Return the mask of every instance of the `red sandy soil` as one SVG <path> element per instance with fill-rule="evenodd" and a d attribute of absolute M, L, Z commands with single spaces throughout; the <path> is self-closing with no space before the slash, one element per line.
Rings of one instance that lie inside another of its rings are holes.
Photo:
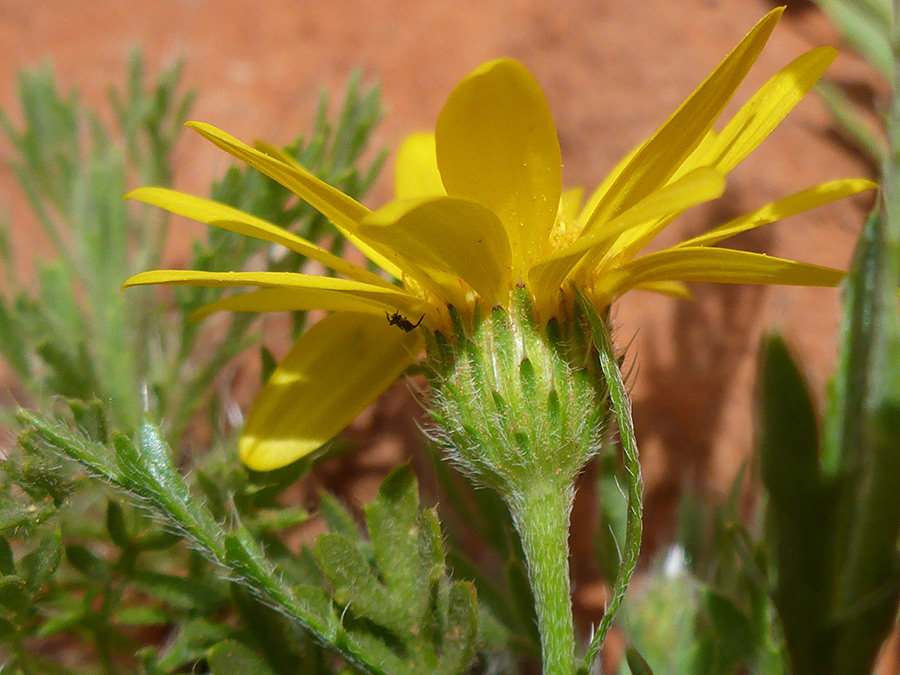
<path fill-rule="evenodd" d="M 622 154 L 649 135 L 772 5 L 764 0 L 560 0 L 428 1 L 280 0 L 150 0 L 146 2 L 45 0 L 0 2 L 0 107 L 14 109 L 14 72 L 49 58 L 65 87 L 77 86 L 89 103 L 104 107 L 107 85 L 123 81 L 130 48 L 142 47 L 151 72 L 179 57 L 187 58 L 186 83 L 200 87 L 193 117 L 214 123 L 241 138 L 286 142 L 309 124 L 322 86 L 339 92 L 353 67 L 381 82 L 389 113 L 375 140 L 392 148 L 410 131 L 432 128 L 444 99 L 460 78 L 482 61 L 505 54 L 530 67 L 546 92 L 558 126 L 567 185 L 594 186 Z M 759 337 L 767 330 L 783 331 L 806 369 L 813 391 L 822 392 L 833 367 L 839 315 L 838 293 L 833 290 L 699 285 L 693 303 L 634 293 L 616 304 L 619 343 L 633 341 L 635 414 L 648 489 L 646 550 L 657 550 L 669 540 L 678 491 L 690 484 L 714 500 L 727 489 L 753 444 L 752 402 Z M 663 237 L 663 245 L 761 204 L 830 179 L 871 174 L 871 168 L 836 138 L 835 129 L 821 103 L 811 94 L 761 148 L 730 176 L 726 202 L 693 213 Z M 742 237 L 737 246 L 826 265 L 847 266 L 870 198 L 844 201 Z M 372 424 L 381 429 L 376 446 L 336 466 L 330 480 L 354 484 L 353 496 L 362 501 L 388 468 L 415 449 L 414 407 L 402 385 L 355 426 L 360 438 L 371 439 Z M 815 45 L 841 43 L 827 19 L 806 3 L 793 3 L 738 96 L 739 103 L 787 62 Z M 198 138 L 187 134 L 177 153 L 177 188 L 200 193 L 231 159 Z M 7 166 L 0 166 L 0 204 L 11 204 L 21 274 L 30 274 L 30 258 L 43 249 Z M 591 547 L 578 523 L 573 537 L 580 606 L 591 615 L 603 603 L 589 564 L 577 562 Z M 858 57 L 844 49 L 829 74 L 864 91 L 884 91 L 884 85 Z M 186 263 L 186 243 L 203 229 L 188 224 L 172 238 L 170 261 L 175 267 Z M 377 206 L 390 196 L 389 170 L 366 201 Z M 576 515 L 589 520 L 592 509 L 581 505 Z"/>

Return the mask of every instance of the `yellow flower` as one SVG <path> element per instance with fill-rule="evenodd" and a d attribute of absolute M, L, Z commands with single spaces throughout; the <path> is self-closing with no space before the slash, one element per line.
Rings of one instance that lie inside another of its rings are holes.
<path fill-rule="evenodd" d="M 580 191 L 562 191 L 560 148 L 548 104 L 532 75 L 519 63 L 505 58 L 481 65 L 456 87 L 439 116 L 435 133 L 412 136 L 401 148 L 396 165 L 396 200 L 374 212 L 320 180 L 281 154 L 254 148 L 207 124 L 194 122 L 188 125 L 220 148 L 284 185 L 325 215 L 352 244 L 400 284 L 390 282 L 276 226 L 222 204 L 160 188 L 140 188 L 128 196 L 206 223 L 284 246 L 338 272 L 339 277 L 267 272 L 151 271 L 131 277 L 124 285 L 169 284 L 258 287 L 253 291 L 222 299 L 202 311 L 285 311 L 317 309 L 333 312 L 302 335 L 256 400 L 240 444 L 241 458 L 251 469 L 274 469 L 302 457 L 328 441 L 393 382 L 417 357 L 425 344 L 421 332 L 450 329 L 449 306 L 470 317 L 476 305 L 509 307 L 514 289 L 523 285 L 530 291 L 536 315 L 542 322 L 554 317 L 575 284 L 601 309 L 632 288 L 685 296 L 689 281 L 836 286 L 844 272 L 748 252 L 712 247 L 730 236 L 876 186 L 864 179 L 840 180 L 820 185 L 770 204 L 672 248 L 641 256 L 642 249 L 665 227 L 689 207 L 720 197 L 725 187 L 724 176 L 761 143 L 819 79 L 837 53 L 825 46 L 802 55 L 770 79 L 719 132 L 712 128 L 767 41 L 783 10 L 768 13 L 651 138 L 622 160 L 582 206 Z M 422 329 L 410 329 L 422 316 Z"/>

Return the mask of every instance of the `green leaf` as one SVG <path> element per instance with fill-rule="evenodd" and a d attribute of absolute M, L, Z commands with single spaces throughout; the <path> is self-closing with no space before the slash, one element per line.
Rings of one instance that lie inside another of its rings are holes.
<path fill-rule="evenodd" d="M 206 658 L 209 649 L 218 643 L 233 636 L 234 631 L 227 626 L 207 619 L 197 618 L 188 621 L 181 625 L 178 632 L 159 662 L 160 667 L 167 672 L 175 671 L 187 665 L 197 663 Z"/>
<path fill-rule="evenodd" d="M 320 495 L 320 509 L 330 532 L 342 535 L 353 541 L 358 541 L 361 539 L 359 529 L 352 515 L 342 503 L 329 493 L 325 492 Z"/>
<path fill-rule="evenodd" d="M 409 614 L 388 593 L 356 546 L 349 540 L 341 535 L 326 532 L 318 538 L 316 544 L 316 557 L 322 572 L 333 586 L 335 601 L 342 606 L 351 605 L 353 612 L 399 634 L 403 634 L 411 628 Z"/>
<path fill-rule="evenodd" d="M 893 623 L 900 594 L 900 580 L 897 541 L 900 534 L 900 453 L 897 441 L 900 436 L 900 322 L 896 291 L 900 268 L 900 209 L 893 191 L 886 202 L 887 218 L 877 214 L 870 217 L 862 234 L 844 292 L 845 308 L 839 369 L 832 386 L 826 428 L 824 468 L 838 483 L 832 571 L 835 589 L 832 601 L 832 621 L 837 624 L 827 643 L 831 655 L 832 673 L 868 671 Z M 887 165 L 886 181 L 895 180 L 896 170 Z"/>
<path fill-rule="evenodd" d="M 120 503 L 114 500 L 108 500 L 107 504 L 106 521 L 107 530 L 113 542 L 122 549 L 129 549 L 134 546 L 125 517 L 124 509 Z"/>
<path fill-rule="evenodd" d="M 474 656 L 478 619 L 476 595 L 474 585 L 466 582 L 456 582 L 451 586 L 447 612 L 447 622 L 443 637 L 438 667 L 434 672 L 443 675 L 455 675 L 466 672 Z"/>
<path fill-rule="evenodd" d="M 373 503 L 364 508 L 376 561 L 385 584 L 390 590 L 398 609 L 404 609 L 406 613 L 406 625 L 394 627 L 401 633 L 412 628 L 423 616 L 429 601 L 427 572 L 424 568 L 420 555 L 417 526 L 419 501 L 416 480 L 408 465 L 396 468 L 385 478 Z"/>
<path fill-rule="evenodd" d="M 26 587 L 30 594 L 36 595 L 41 587 L 48 581 L 60 563 L 62 555 L 61 534 L 60 529 L 54 529 L 39 539 L 37 546 L 33 551 L 23 557 L 19 564 L 20 573 L 24 576 Z"/>
<path fill-rule="evenodd" d="M 271 667 L 251 649 L 242 643 L 234 640 L 226 640 L 211 647 L 207 655 L 207 664 L 212 675 L 278 675 Z"/>
<path fill-rule="evenodd" d="M 819 95 L 836 121 L 840 129 L 868 160 L 875 167 L 880 167 L 886 159 L 887 149 L 886 140 L 871 129 L 867 121 L 863 116 L 864 112 L 844 91 L 839 85 L 828 79 L 823 79 L 816 85 L 815 90 Z"/>
<path fill-rule="evenodd" d="M 828 660 L 818 643 L 827 629 L 829 600 L 833 592 L 826 562 L 830 557 L 834 524 L 834 491 L 822 478 L 819 463 L 818 427 L 811 399 L 803 377 L 783 341 L 776 336 L 770 336 L 764 343 L 762 357 L 760 438 L 758 447 L 763 485 L 769 497 L 767 516 L 771 522 L 770 539 L 777 575 L 774 597 L 780 615 L 789 653 L 798 673 L 814 672 Z"/>
<path fill-rule="evenodd" d="M 245 523 L 249 529 L 256 531 L 271 532 L 276 532 L 301 525 L 309 520 L 311 516 L 307 510 L 301 507 L 284 507 L 277 509 L 262 509 L 245 518 Z"/>
<path fill-rule="evenodd" d="M 134 607 L 126 607 L 119 610 L 113 615 L 113 623 L 122 626 L 149 626 L 164 625 L 172 622 L 173 618 L 170 613 L 158 608 L 146 606 L 136 606 Z"/>
<path fill-rule="evenodd" d="M 736 661 L 753 670 L 758 649 L 756 634 L 750 621 L 728 598 L 711 590 L 706 590 L 703 594 L 703 601 L 719 640 L 726 652 L 726 662 Z"/>
<path fill-rule="evenodd" d="M 831 17 L 849 43 L 858 51 L 891 82 L 894 69 L 894 61 L 890 44 L 890 12 L 879 11 L 878 2 L 869 2 L 865 0 L 815 0 L 817 4 Z"/>
<path fill-rule="evenodd" d="M 632 675 L 653 675 L 653 670 L 637 649 L 630 645 L 626 650 L 625 654 L 628 667 Z"/>
<path fill-rule="evenodd" d="M 278 364 L 277 360 L 269 349 L 262 345 L 260 346 L 261 360 L 261 386 L 263 386 L 267 383 Z"/>
<path fill-rule="evenodd" d="M 302 662 L 303 656 L 301 647 L 304 636 L 300 629 L 281 614 L 263 604 L 246 589 L 236 584 L 231 584 L 231 595 L 236 609 L 248 633 L 252 636 L 255 646 L 260 648 L 266 662 L 281 672 L 289 672 L 298 668 L 298 664 Z"/>
<path fill-rule="evenodd" d="M 206 580 L 190 577 L 183 577 L 152 572 L 144 572 L 135 575 L 132 580 L 134 587 L 162 600 L 173 607 L 185 610 L 206 613 L 211 612 L 222 606 L 226 598 L 220 585 Z"/>
<path fill-rule="evenodd" d="M 95 399 L 88 401 L 73 399 L 68 401 L 75 423 L 81 432 L 91 440 L 106 444 L 109 439 L 109 431 L 104 406 L 99 400 Z"/>
<path fill-rule="evenodd" d="M 71 544 L 65 547 L 66 556 L 71 565 L 87 577 L 100 582 L 108 580 L 111 575 L 110 565 L 104 560 L 96 555 L 84 546 Z"/>
<path fill-rule="evenodd" d="M 0 575 L 10 575 L 15 574 L 15 567 L 13 553 L 8 541 L 5 537 L 0 536 Z"/>
<path fill-rule="evenodd" d="M 28 585 L 25 579 L 15 575 L 0 576 L 0 604 L 10 610 L 15 611 L 21 610 L 28 606 L 32 603 L 32 595 L 29 591 Z"/>

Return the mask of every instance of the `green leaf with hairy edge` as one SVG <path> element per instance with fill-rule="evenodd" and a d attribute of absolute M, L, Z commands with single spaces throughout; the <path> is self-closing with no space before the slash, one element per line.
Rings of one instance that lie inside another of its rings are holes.
<path fill-rule="evenodd" d="M 601 452 L 596 461 L 598 466 L 596 488 L 600 500 L 601 526 L 597 532 L 595 542 L 595 553 L 601 576 L 605 579 L 614 579 L 620 563 L 620 550 L 625 538 L 627 515 L 627 500 L 620 484 L 620 467 L 613 446 L 607 446 Z"/>
<path fill-rule="evenodd" d="M 614 618 L 619 605 L 622 601 L 637 563 L 642 536 L 643 485 L 631 409 L 631 401 L 620 370 L 620 364 L 611 342 L 607 318 L 598 316 L 590 300 L 575 287 L 579 305 L 590 326 L 594 344 L 597 349 L 601 368 L 608 390 L 611 404 L 618 424 L 619 438 L 623 452 L 628 500 L 626 532 L 620 565 L 608 607 L 593 636 L 577 672 L 582 673 L 588 672 L 600 650 Z"/>
<path fill-rule="evenodd" d="M 324 640 L 334 643 L 335 628 L 338 622 L 332 610 L 331 603 L 321 588 L 310 586 L 298 586 L 291 589 L 286 587 L 263 556 L 258 545 L 244 528 L 226 535 L 224 541 L 224 562 L 232 571 L 235 580 L 247 586 L 266 600 L 281 608 L 305 627 L 315 632 Z M 353 658 L 359 661 L 359 654 L 343 652 Z"/>
<path fill-rule="evenodd" d="M 422 511 L 419 518 L 419 554 L 426 571 L 429 584 L 434 585 L 440 581 L 445 571 L 445 554 L 440 524 L 436 509 L 427 509 Z"/>
<path fill-rule="evenodd" d="M 837 503 L 833 572 L 835 591 L 832 603 L 832 621 L 835 628 L 826 644 L 831 651 L 831 673 L 867 672 L 892 624 L 900 595 L 900 563 L 896 545 L 900 528 L 900 382 L 900 323 L 896 294 L 897 280 L 900 276 L 900 207 L 892 190 L 885 195 L 888 218 L 873 213 L 861 235 L 853 265 L 844 290 L 845 308 L 839 369 L 830 391 L 823 469 L 838 482 L 839 497 Z M 896 181 L 896 169 L 888 163 L 886 181 Z"/>
<path fill-rule="evenodd" d="M 74 434 L 56 420 L 28 410 L 19 410 L 16 416 L 18 420 L 26 429 L 18 438 L 19 444 L 28 452 L 40 455 L 44 449 L 70 458 L 80 463 L 93 474 L 108 480 L 121 481 L 121 474 L 108 447 L 87 440 Z"/>
<path fill-rule="evenodd" d="M 10 500 L 5 496 L 0 496 L 0 531 L 14 532 L 19 529 L 28 530 L 35 528 L 47 519 L 55 510 L 53 504 L 40 504 L 33 501 L 27 504 L 17 503 Z"/>
<path fill-rule="evenodd" d="M 450 587 L 447 614 L 447 621 L 441 644 L 438 666 L 434 672 L 440 675 L 456 675 L 466 672 L 474 656 L 478 621 L 478 609 L 474 585 L 467 582 L 456 582 Z"/>
<path fill-rule="evenodd" d="M 335 600 L 341 606 L 351 605 L 354 614 L 368 619 L 398 634 L 404 634 L 411 627 L 408 612 L 389 593 L 352 541 L 338 534 L 326 533 L 318 538 L 316 544 L 316 556 L 323 573 L 333 587 Z"/>
<path fill-rule="evenodd" d="M 244 644 L 235 640 L 226 640 L 215 645 L 208 650 L 207 661 L 211 675 L 277 675 L 277 671 L 273 670 L 257 653 Z"/>
<path fill-rule="evenodd" d="M 377 564 L 381 575 L 397 608 L 403 615 L 403 622 L 392 627 L 400 634 L 414 629 L 424 615 L 429 602 L 428 583 L 429 571 L 425 569 L 420 554 L 417 527 L 419 502 L 416 480 L 408 466 L 402 466 L 390 472 L 380 486 L 376 499 L 364 509 Z"/>
<path fill-rule="evenodd" d="M 94 399 L 87 401 L 72 399 L 67 402 L 72 413 L 75 423 L 81 432 L 90 440 L 101 443 L 106 443 L 109 439 L 109 431 L 104 407 L 101 401 Z"/>
<path fill-rule="evenodd" d="M 325 492 L 320 495 L 320 500 L 319 507 L 330 532 L 340 534 L 353 541 L 360 541 L 361 537 L 359 529 L 352 515 L 342 503 L 329 493 Z"/>
<path fill-rule="evenodd" d="M 792 662 L 798 673 L 817 672 L 826 666 L 828 651 L 820 642 L 826 638 L 829 599 L 833 590 L 825 561 L 829 559 L 834 519 L 834 491 L 822 478 L 819 463 L 819 441 L 818 426 L 811 398 L 803 377 L 783 341 L 777 335 L 765 339 L 762 352 L 760 437 L 758 447 L 763 485 L 768 495 L 767 517 L 772 526 L 768 530 L 777 579 L 774 595 Z"/>

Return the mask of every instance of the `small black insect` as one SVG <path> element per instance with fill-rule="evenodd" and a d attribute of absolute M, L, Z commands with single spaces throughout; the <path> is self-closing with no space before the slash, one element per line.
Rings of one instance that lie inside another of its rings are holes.
<path fill-rule="evenodd" d="M 406 332 L 410 332 L 414 329 L 419 326 L 424 318 L 424 313 L 415 324 L 412 323 L 398 312 L 391 315 L 386 312 L 385 314 L 390 325 L 399 327 L 402 330 Z"/>

